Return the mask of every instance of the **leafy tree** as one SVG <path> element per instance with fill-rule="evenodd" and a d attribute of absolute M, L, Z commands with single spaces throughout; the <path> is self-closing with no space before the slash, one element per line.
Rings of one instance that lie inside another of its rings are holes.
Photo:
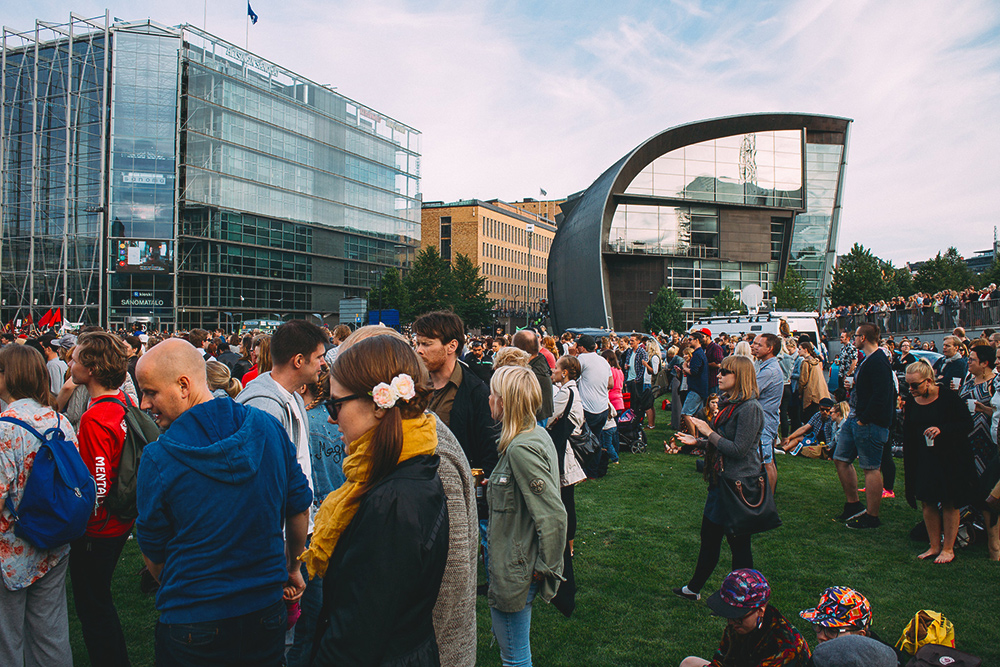
<path fill-rule="evenodd" d="M 451 274 L 454 291 L 454 299 L 453 306 L 455 313 L 459 315 L 467 328 L 481 328 L 488 327 L 492 321 L 492 311 L 496 303 L 488 297 L 488 292 L 485 286 L 486 281 L 485 277 L 481 275 L 480 270 L 466 255 L 458 253 L 452 266 Z"/>
<path fill-rule="evenodd" d="M 939 252 L 935 257 L 925 262 L 920 268 L 913 282 L 917 291 L 933 293 L 946 289 L 959 290 L 975 285 L 976 278 L 963 259 L 958 253 L 956 248 L 950 247 L 943 255 Z"/>
<path fill-rule="evenodd" d="M 378 285 L 370 290 L 368 296 L 368 310 L 378 310 L 380 302 L 383 310 L 394 309 L 399 310 L 401 314 L 406 313 L 408 309 L 408 294 L 404 286 L 399 272 L 396 267 L 388 267 L 384 272 Z"/>
<path fill-rule="evenodd" d="M 418 253 L 411 269 L 403 283 L 409 296 L 408 308 L 405 319 L 411 320 L 420 315 L 432 311 L 450 308 L 454 302 L 453 297 L 454 292 L 450 265 L 442 259 L 436 247 L 428 246 Z"/>
<path fill-rule="evenodd" d="M 646 310 L 642 325 L 645 331 L 652 332 L 676 330 L 677 331 L 685 331 L 685 322 L 683 312 L 683 301 L 674 291 L 664 286 L 660 290 L 653 302 Z"/>
<path fill-rule="evenodd" d="M 914 283 L 913 278 L 909 271 L 906 267 L 894 268 L 890 262 L 885 262 L 883 266 L 883 277 L 890 286 L 889 291 L 889 296 L 909 296 L 915 293 Z"/>
<path fill-rule="evenodd" d="M 714 295 L 709 301 L 707 307 L 707 313 L 710 315 L 727 315 L 733 311 L 743 312 L 744 308 L 742 303 L 736 295 L 729 287 L 725 287 Z"/>
<path fill-rule="evenodd" d="M 805 281 L 793 267 L 788 267 L 784 278 L 773 286 L 772 293 L 777 300 L 777 308 L 782 310 L 801 311 L 812 311 L 816 305 L 816 300 L 806 287 Z"/>
<path fill-rule="evenodd" d="M 990 268 L 979 276 L 980 286 L 987 286 L 991 284 L 995 284 L 1000 285 L 1000 258 L 999 258 L 994 260 L 994 261 Z"/>
<path fill-rule="evenodd" d="M 885 262 L 856 242 L 850 252 L 842 258 L 833 273 L 832 280 L 826 295 L 830 303 L 837 306 L 858 303 L 866 303 L 891 297 L 896 294 L 889 294 L 890 286 L 886 284 L 883 275 Z"/>

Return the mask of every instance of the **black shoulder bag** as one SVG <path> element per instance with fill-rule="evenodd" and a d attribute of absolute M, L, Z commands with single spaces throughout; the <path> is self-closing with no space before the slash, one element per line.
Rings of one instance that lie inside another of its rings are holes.
<path fill-rule="evenodd" d="M 766 471 L 763 465 L 758 475 L 732 480 L 727 478 L 721 468 L 716 483 L 719 490 L 719 502 L 724 521 L 723 526 L 726 533 L 730 535 L 752 535 L 773 529 L 782 525 L 767 479 Z M 721 452 L 717 452 L 721 466 L 723 459 Z M 759 445 L 763 461 L 762 444 Z"/>

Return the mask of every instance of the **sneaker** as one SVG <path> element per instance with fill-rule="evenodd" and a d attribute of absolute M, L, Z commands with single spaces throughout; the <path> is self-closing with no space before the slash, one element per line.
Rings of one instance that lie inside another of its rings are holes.
<path fill-rule="evenodd" d="M 847 521 L 865 512 L 865 505 L 859 501 L 855 503 L 845 503 L 843 511 L 834 520 L 838 522 L 842 522 Z"/>
<path fill-rule="evenodd" d="M 779 447 L 773 447 L 773 454 L 778 455 L 783 455 L 787 454 L 787 452 Z"/>
<path fill-rule="evenodd" d="M 674 594 L 682 598 L 692 601 L 697 601 L 701 599 L 701 594 L 690 591 L 686 585 L 678 588 L 673 588 L 672 591 Z"/>
<path fill-rule="evenodd" d="M 885 499 L 891 499 L 895 498 L 895 494 L 894 491 L 890 490 L 883 490 L 882 494 L 882 498 Z"/>
<path fill-rule="evenodd" d="M 869 515 L 866 511 L 860 515 L 846 522 L 847 527 L 855 529 L 865 529 L 876 528 L 881 525 L 880 519 L 876 516 Z"/>

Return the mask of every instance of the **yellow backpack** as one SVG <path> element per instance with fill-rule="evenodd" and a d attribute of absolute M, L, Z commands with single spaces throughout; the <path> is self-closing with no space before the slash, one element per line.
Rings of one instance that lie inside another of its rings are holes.
<path fill-rule="evenodd" d="M 943 614 L 930 610 L 920 610 L 904 629 L 895 647 L 913 656 L 923 645 L 930 644 L 955 647 L 955 633 L 953 624 Z"/>

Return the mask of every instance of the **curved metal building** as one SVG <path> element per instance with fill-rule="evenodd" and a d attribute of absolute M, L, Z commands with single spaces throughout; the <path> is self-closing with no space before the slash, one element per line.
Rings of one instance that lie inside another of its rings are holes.
<path fill-rule="evenodd" d="M 689 320 L 704 311 L 707 301 L 726 286 L 738 294 L 745 284 L 759 283 L 768 299 L 771 288 L 792 266 L 819 299 L 825 290 L 835 261 L 850 119 L 795 113 L 770 113 L 725 117 L 682 125 L 663 131 L 642 143 L 601 174 L 587 190 L 571 197 L 562 206 L 563 215 L 550 252 L 548 279 L 553 321 L 556 331 L 572 327 L 603 327 L 620 330 L 640 328 L 643 314 L 662 285 L 670 287 L 682 297 Z"/>

